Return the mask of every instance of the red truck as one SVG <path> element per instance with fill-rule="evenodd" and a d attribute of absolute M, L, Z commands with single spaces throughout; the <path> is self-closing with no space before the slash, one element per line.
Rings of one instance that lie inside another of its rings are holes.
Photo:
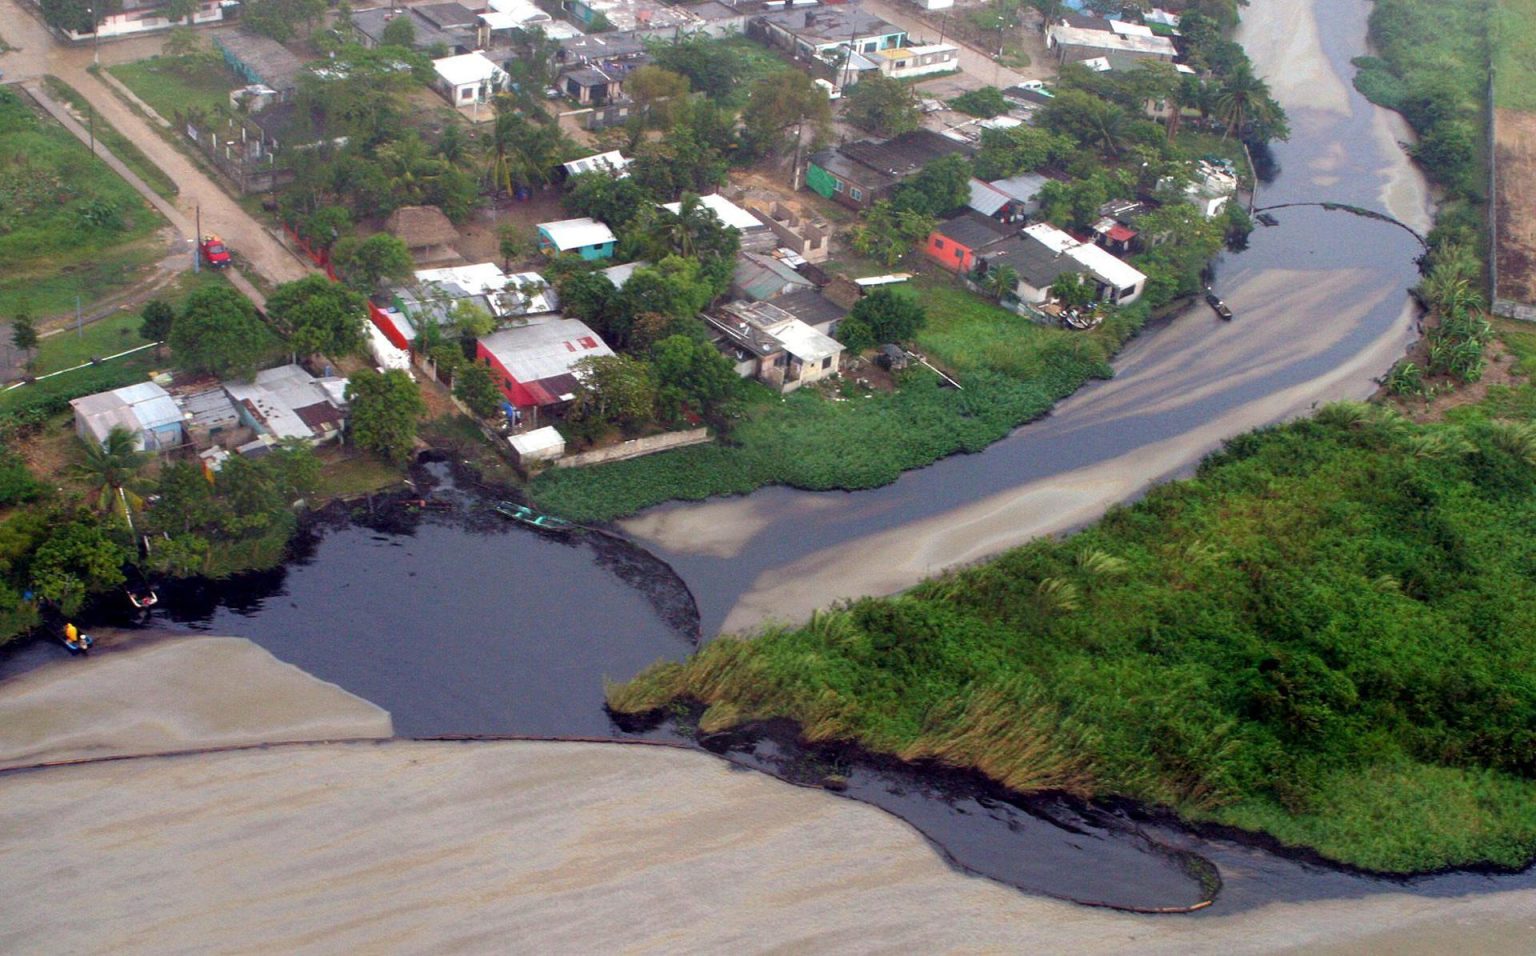
<path fill-rule="evenodd" d="M 210 234 L 203 237 L 200 242 L 200 250 L 204 264 L 212 268 L 221 269 L 228 266 L 232 260 L 232 256 L 222 239 L 215 235 Z"/>

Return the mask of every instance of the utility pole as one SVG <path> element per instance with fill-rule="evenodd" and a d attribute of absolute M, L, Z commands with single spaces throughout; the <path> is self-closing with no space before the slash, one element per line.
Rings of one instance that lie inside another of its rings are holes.
<path fill-rule="evenodd" d="M 77 292 L 76 301 L 77 337 L 83 338 L 83 318 L 81 298 Z"/>
<path fill-rule="evenodd" d="M 193 237 L 194 255 L 194 273 L 200 273 L 201 257 L 201 238 L 200 215 L 200 204 L 196 208 L 196 217 L 195 236 Z"/>
<path fill-rule="evenodd" d="M 94 142 L 94 108 L 88 101 L 88 119 L 90 143 L 90 150 L 95 157 Z"/>

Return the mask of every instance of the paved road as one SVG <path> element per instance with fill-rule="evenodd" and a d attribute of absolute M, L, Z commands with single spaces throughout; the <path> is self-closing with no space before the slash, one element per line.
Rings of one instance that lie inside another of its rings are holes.
<path fill-rule="evenodd" d="M 268 233 L 264 225 L 243 209 L 214 179 L 162 138 L 150 123 L 125 106 L 106 85 L 88 70 L 96 57 L 104 65 L 131 61 L 158 52 L 164 40 L 162 35 L 105 43 L 97 51 L 89 46 L 72 47 L 58 43 L 21 0 L 0 0 L 0 22 L 5 23 L 5 39 L 18 49 L 0 56 L 0 67 L 8 81 L 21 81 L 31 90 L 39 90 L 42 75 L 54 74 L 76 89 L 103 118 L 134 143 L 179 186 L 175 203 L 167 203 L 117 163 L 108 162 L 165 215 L 185 239 L 193 237 L 199 208 L 204 231 L 223 235 L 256 274 L 273 284 L 296 280 L 310 271 L 308 266 Z M 262 300 L 255 290 L 235 279 L 235 284 L 261 304 Z M 64 123 L 80 136 L 79 124 Z"/>

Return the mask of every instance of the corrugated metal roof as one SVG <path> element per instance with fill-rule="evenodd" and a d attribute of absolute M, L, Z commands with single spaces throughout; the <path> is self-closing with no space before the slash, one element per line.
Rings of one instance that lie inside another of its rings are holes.
<path fill-rule="evenodd" d="M 969 197 L 968 204 L 970 208 L 988 216 L 994 215 L 1009 202 L 1011 197 L 981 180 L 973 178 L 969 182 Z"/>
<path fill-rule="evenodd" d="M 724 225 L 735 228 L 740 231 L 767 229 L 766 225 L 750 212 L 718 194 L 698 196 L 701 205 L 713 212 Z M 682 202 L 662 204 L 662 207 L 675 215 L 681 215 Z"/>
<path fill-rule="evenodd" d="M 614 355 L 612 349 L 585 323 L 575 319 L 555 318 L 503 330 L 481 338 L 479 343 L 495 357 L 513 378 L 524 385 L 570 373 L 577 362 L 583 359 Z"/>
<path fill-rule="evenodd" d="M 567 251 L 584 247 L 615 242 L 616 238 L 607 225 L 588 217 L 583 217 L 538 224 L 538 229 L 559 251 Z"/>

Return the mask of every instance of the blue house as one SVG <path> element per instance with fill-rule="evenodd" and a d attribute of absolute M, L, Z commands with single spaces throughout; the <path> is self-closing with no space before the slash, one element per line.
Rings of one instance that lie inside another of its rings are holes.
<path fill-rule="evenodd" d="M 606 224 L 588 217 L 584 217 L 540 224 L 537 227 L 540 249 L 560 253 L 575 253 L 588 260 L 612 258 L 616 240 L 615 236 Z"/>

